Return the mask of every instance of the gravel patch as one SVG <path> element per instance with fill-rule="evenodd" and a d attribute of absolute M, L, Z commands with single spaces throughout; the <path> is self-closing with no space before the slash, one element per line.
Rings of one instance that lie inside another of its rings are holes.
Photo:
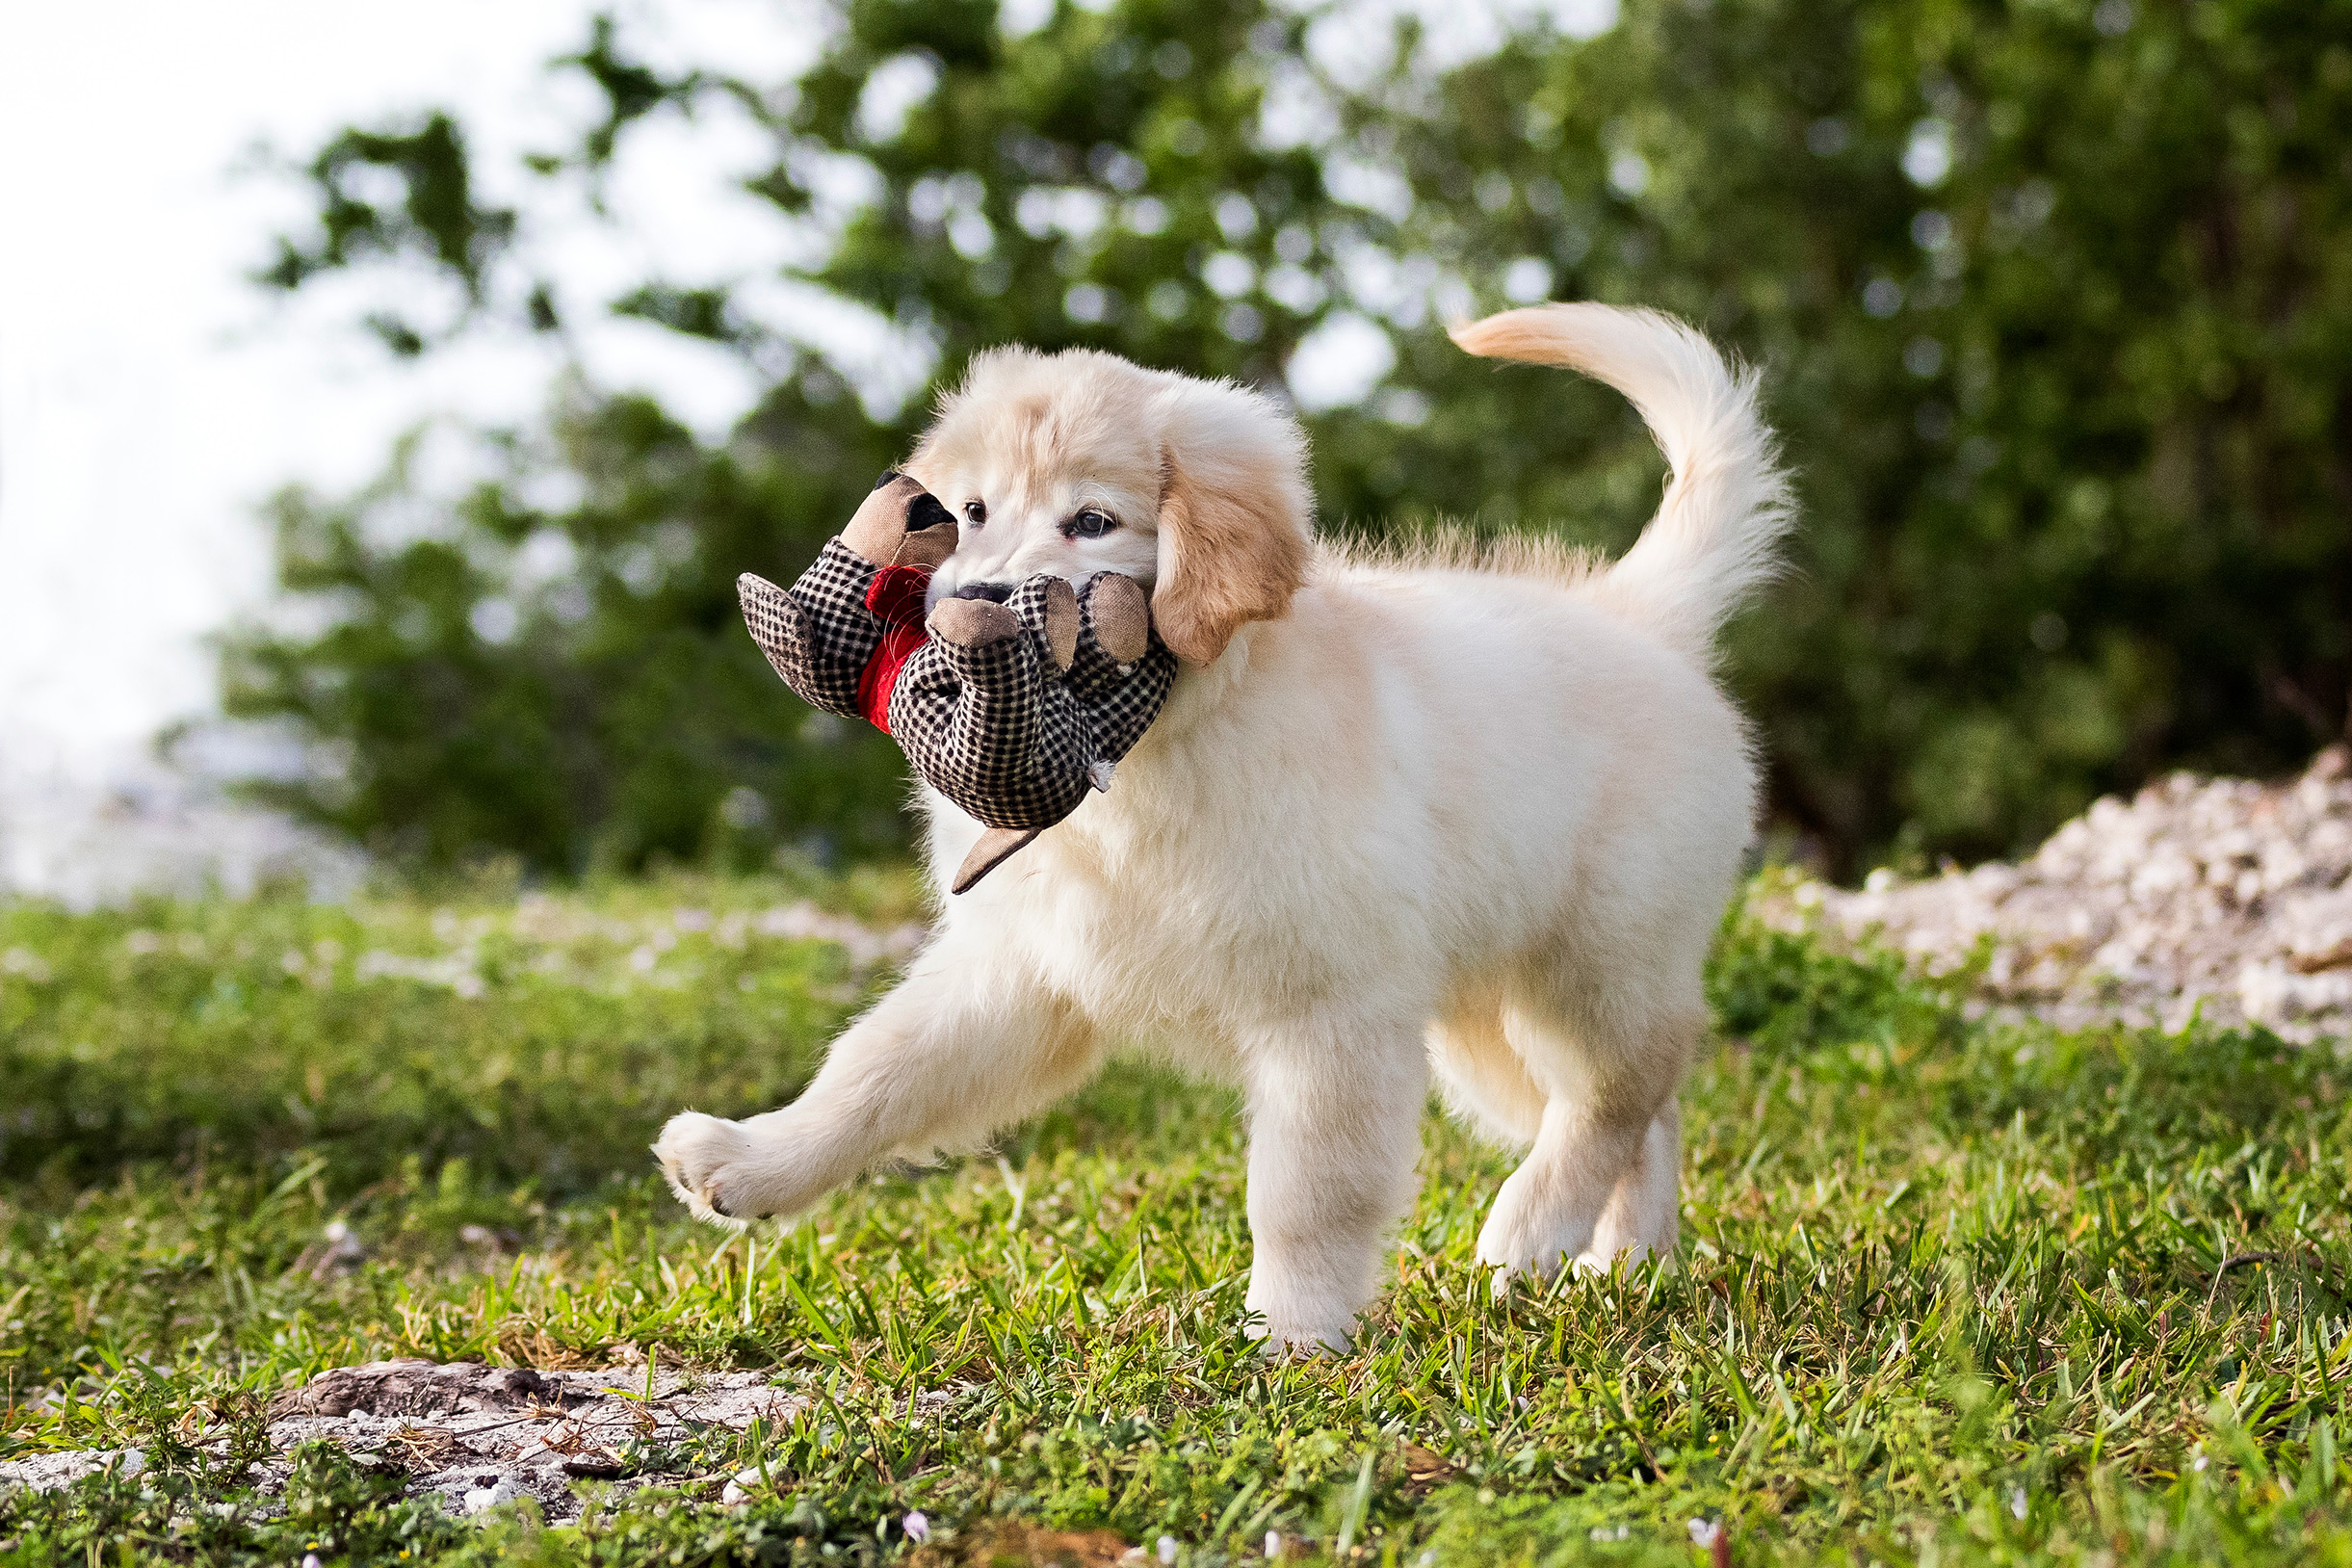
<path fill-rule="evenodd" d="M 1766 899 L 1764 918 L 1785 928 L 1808 928 L 1849 943 L 1875 938 L 1903 952 L 1931 974 L 1951 973 L 1991 948 L 1973 1005 L 1978 1011 L 2034 1016 L 2071 1030 L 2116 1020 L 2178 1031 L 2195 1017 L 2226 1026 L 2256 1024 L 2302 1044 L 2352 1034 L 2352 758 L 2340 745 L 2322 752 L 2300 778 L 2273 784 L 2176 773 L 2126 799 L 2103 797 L 2021 864 L 1994 863 L 1911 882 L 1876 873 L 1860 892 L 1802 881 Z"/>
<path fill-rule="evenodd" d="M 322 1438 L 336 1442 L 363 1462 L 392 1466 L 405 1476 L 407 1497 L 437 1497 L 447 1512 L 469 1516 L 529 1495 L 551 1524 L 573 1519 L 582 1508 L 577 1483 L 597 1480 L 623 1491 L 666 1478 L 632 1467 L 632 1443 L 647 1448 L 678 1443 L 711 1425 L 741 1432 L 757 1420 L 771 1427 L 791 1422 L 809 1401 L 772 1384 L 768 1372 L 695 1373 L 662 1367 L 649 1377 L 643 1369 L 560 1372 L 398 1358 L 330 1371 L 272 1401 L 269 1437 L 281 1455 L 302 1442 Z M 111 1467 L 135 1476 L 145 1461 L 138 1450 L 91 1450 L 43 1454 L 0 1464 L 0 1488 L 14 1483 L 48 1491 Z M 268 1497 L 281 1491 L 292 1467 L 281 1458 L 262 1462 L 254 1477 L 255 1490 Z"/>
<path fill-rule="evenodd" d="M 140 1449 L 65 1450 L 42 1453 L 13 1461 L 0 1462 L 0 1488 L 16 1483 L 43 1492 L 65 1487 L 92 1475 L 115 1469 L 126 1479 L 139 1476 L 145 1469 L 145 1456 Z"/>

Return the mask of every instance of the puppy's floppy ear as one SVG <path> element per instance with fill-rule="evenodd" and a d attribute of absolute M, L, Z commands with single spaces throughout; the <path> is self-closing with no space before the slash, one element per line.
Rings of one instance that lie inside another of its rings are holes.
<path fill-rule="evenodd" d="M 1188 664 L 1213 664 L 1241 624 L 1284 615 L 1305 574 L 1310 555 L 1311 507 L 1303 471 L 1304 439 L 1295 422 L 1267 399 L 1229 383 L 1186 382 L 1165 394 L 1162 451 L 1157 578 L 1151 601 L 1152 617 L 1164 643 Z"/>

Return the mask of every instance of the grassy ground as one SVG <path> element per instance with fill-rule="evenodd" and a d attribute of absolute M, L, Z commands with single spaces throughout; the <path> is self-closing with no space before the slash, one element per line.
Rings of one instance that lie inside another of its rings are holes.
<path fill-rule="evenodd" d="M 1973 1024 L 1942 991 L 1734 920 L 1712 976 L 1722 1038 L 1688 1084 L 1684 1254 L 1678 1263 L 1490 1300 L 1470 1261 L 1479 1212 L 1509 1163 L 1431 1115 L 1422 1201 L 1399 1234 L 1390 1285 L 1351 1357 L 1268 1366 L 1244 1338 L 1241 1134 L 1227 1097 L 1129 1066 L 986 1155 L 939 1171 L 886 1173 L 840 1193 L 797 1227 L 734 1239 L 684 1222 L 641 1153 L 663 1115 L 684 1104 L 739 1112 L 788 1095 L 878 973 L 758 915 L 803 896 L 884 923 L 905 913 L 906 889 L 883 880 L 821 888 L 674 882 L 548 901 L 197 903 L 77 917 L 35 905 L 0 909 L 0 1452 L 138 1443 L 147 1473 L 0 1501 L 0 1561 L 393 1561 L 499 1554 L 550 1561 L 1094 1560 L 1130 1542 L 1199 1563 L 1336 1556 L 1372 1564 L 1708 1560 L 1692 1530 L 1718 1524 L 1735 1562 L 2352 1561 L 2341 1393 L 2350 1379 L 2347 1067 L 2255 1034 L 2058 1033 Z M 817 1403 L 792 1429 L 632 1456 L 671 1482 L 557 1530 L 510 1510 L 485 1527 L 402 1503 L 330 1449 L 307 1453 L 281 1518 L 236 1504 L 265 1395 L 323 1368 L 394 1353 L 579 1366 L 644 1353 L 704 1367 L 768 1367 Z M 757 1458 L 773 1480 L 736 1510 L 716 1501 L 722 1479 Z M 336 1222 L 366 1249 L 350 1272 L 320 1266 Z M 933 1525 L 928 1547 L 903 1539 L 913 1509 Z"/>

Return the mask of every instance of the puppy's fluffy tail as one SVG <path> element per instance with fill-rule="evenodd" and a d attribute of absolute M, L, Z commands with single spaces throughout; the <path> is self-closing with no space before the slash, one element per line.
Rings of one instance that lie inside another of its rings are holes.
<path fill-rule="evenodd" d="M 1756 376 L 1735 368 L 1695 330 L 1659 313 L 1590 303 L 1565 303 L 1513 310 L 1451 328 L 1453 340 L 1472 354 L 1574 368 L 1618 390 L 1634 403 L 1665 455 L 1672 476 L 1659 510 L 1631 550 L 1590 585 L 1592 595 L 1702 663 L 1712 660 L 1715 634 L 1747 595 L 1781 570 L 1779 543 L 1794 522 L 1788 482 L 1757 406 Z"/>

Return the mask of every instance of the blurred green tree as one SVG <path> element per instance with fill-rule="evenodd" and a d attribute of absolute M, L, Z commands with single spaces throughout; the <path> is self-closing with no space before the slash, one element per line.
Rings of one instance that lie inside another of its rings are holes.
<path fill-rule="evenodd" d="M 2271 771 L 2345 733 L 2352 684 L 2352 12 L 2310 1 L 2021 0 L 2017 3 L 1636 0 L 1588 39 L 1526 21 L 1471 60 L 1447 60 L 1414 17 L 1358 2 L 1303 13 L 1248 0 L 1062 0 L 1032 32 L 1008 33 L 990 0 L 842 0 L 814 65 L 790 82 L 651 69 L 608 18 L 557 69 L 586 75 L 606 108 L 576 147 L 532 161 L 539 179 L 593 181 L 650 118 L 723 98 L 772 137 L 776 161 L 749 189 L 823 235 L 816 259 L 778 274 L 918 348 L 943 382 L 986 344 L 1089 345 L 1187 371 L 1293 388 L 1312 431 L 1324 532 L 1354 536 L 1451 518 L 1480 532 L 1541 528 L 1618 550 L 1653 506 L 1660 466 L 1614 396 L 1555 373 L 1468 361 L 1444 340 L 1441 320 L 1538 298 L 1616 300 L 1675 310 L 1763 364 L 1805 508 L 1794 576 L 1734 631 L 1731 668 L 1769 757 L 1774 819 L 1841 871 L 1897 850 L 1980 855 L 2025 845 L 2099 794 L 2176 764 Z M 645 400 L 566 385 L 542 435 L 508 438 L 514 463 L 419 534 L 376 519 L 417 499 L 402 466 L 361 497 L 280 504 L 283 586 L 327 607 L 323 629 L 241 628 L 226 645 L 229 711 L 293 722 L 318 743 L 322 767 L 278 793 L 308 815 L 437 862 L 502 849 L 557 872 L 666 856 L 756 856 L 813 834 L 846 854 L 895 842 L 898 761 L 886 743 L 811 719 L 766 672 L 732 612 L 738 569 L 793 570 L 914 434 L 924 407 L 848 395 L 856 370 L 779 334 L 727 290 L 648 277 L 603 306 L 732 348 L 771 388 L 727 441 L 705 446 Z M 366 323 L 394 353 L 421 353 L 490 318 L 536 333 L 566 329 L 536 265 L 530 214 L 481 205 L 460 127 L 433 113 L 404 128 L 341 134 L 303 170 L 321 216 L 263 275 L 288 291 L 391 255 L 437 270 L 457 302 L 432 327 L 379 309 Z"/>

